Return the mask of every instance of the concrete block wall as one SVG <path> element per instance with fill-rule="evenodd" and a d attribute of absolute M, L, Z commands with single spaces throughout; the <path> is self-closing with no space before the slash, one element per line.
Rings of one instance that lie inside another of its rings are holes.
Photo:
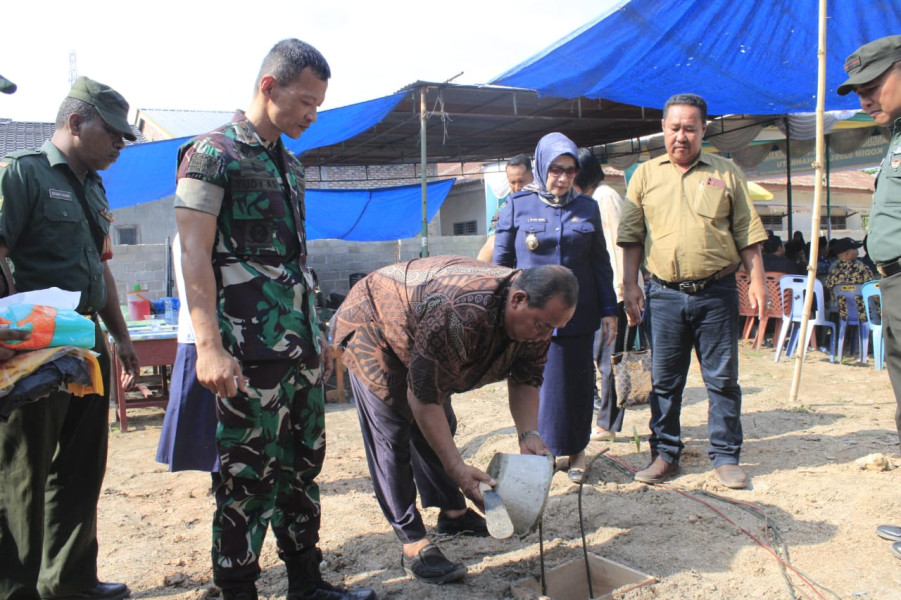
<path fill-rule="evenodd" d="M 417 237 L 396 242 L 350 242 L 339 240 L 316 240 L 309 242 L 309 265 L 317 271 L 322 292 L 346 294 L 349 289 L 349 276 L 354 273 L 368 273 L 390 264 L 418 257 L 421 249 L 421 238 Z M 114 257 L 109 265 L 116 281 L 120 304 L 127 304 L 126 293 L 140 283 L 152 300 L 166 296 L 167 250 L 166 244 L 143 244 L 139 245 L 118 245 L 113 247 Z M 457 254 L 474 258 L 486 239 L 483 235 L 469 236 L 437 237 L 429 239 L 430 256 Z M 172 296 L 177 295 L 173 276 Z"/>
<path fill-rule="evenodd" d="M 127 304 L 126 292 L 134 289 L 134 284 L 141 284 L 150 299 L 166 297 L 167 254 L 168 250 L 166 244 L 143 244 L 139 245 L 113 245 L 113 258 L 109 264 L 115 280 L 120 304 Z M 172 296 L 176 295 L 173 287 Z"/>
<path fill-rule="evenodd" d="M 354 273 L 369 273 L 382 267 L 396 262 L 409 260 L 419 256 L 421 249 L 421 238 L 417 237 L 398 241 L 384 242 L 350 242 L 339 240 L 316 240 L 309 242 L 309 266 L 315 269 L 320 281 L 320 288 L 325 294 L 332 293 L 346 294 L 349 289 L 349 276 Z M 433 256 L 455 254 L 474 258 L 484 243 L 486 236 L 482 235 L 468 236 L 436 237 L 429 239 L 429 255 Z"/>

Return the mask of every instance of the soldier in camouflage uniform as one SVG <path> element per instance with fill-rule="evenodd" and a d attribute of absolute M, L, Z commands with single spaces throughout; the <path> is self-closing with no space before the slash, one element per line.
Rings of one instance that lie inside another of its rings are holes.
<path fill-rule="evenodd" d="M 275 45 L 264 61 L 249 110 L 237 113 L 230 123 L 186 143 L 179 151 L 175 205 L 188 303 L 196 336 L 198 381 L 217 395 L 217 447 L 221 464 L 221 483 L 217 486 L 212 551 L 214 582 L 222 588 L 224 600 L 257 598 L 255 581 L 260 575 L 259 557 L 267 527 L 270 521 L 288 571 L 288 598 L 295 600 L 375 599 L 372 590 L 348 591 L 330 586 L 320 575 L 321 554 L 317 548 L 320 514 L 319 491 L 315 478 L 321 468 L 325 450 L 323 397 L 317 385 L 331 361 L 326 344 L 322 344 L 312 301 L 312 280 L 307 269 L 304 218 L 305 169 L 280 140 L 281 133 L 296 139 L 315 120 L 331 71 L 320 53 L 300 40 L 285 40 Z"/>

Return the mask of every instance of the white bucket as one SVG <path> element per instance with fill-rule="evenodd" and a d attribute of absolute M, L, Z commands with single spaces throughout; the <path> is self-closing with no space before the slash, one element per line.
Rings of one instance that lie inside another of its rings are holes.
<path fill-rule="evenodd" d="M 500 453 L 493 457 L 486 472 L 498 482 L 494 489 L 501 498 L 517 535 L 524 536 L 533 531 L 540 520 L 547 500 L 553 475 L 553 461 L 551 457 L 544 456 Z"/>

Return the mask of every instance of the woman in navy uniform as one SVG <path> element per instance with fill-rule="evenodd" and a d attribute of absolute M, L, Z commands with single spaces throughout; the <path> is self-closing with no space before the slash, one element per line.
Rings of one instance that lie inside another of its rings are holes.
<path fill-rule="evenodd" d="M 499 215 L 493 262 L 500 265 L 523 268 L 552 264 L 571 268 L 579 283 L 579 294 L 576 312 L 567 326 L 554 332 L 545 367 L 543 384 L 540 391 L 539 432 L 555 456 L 570 456 L 570 478 L 578 483 L 583 480 L 585 465 L 584 450 L 589 440 L 592 419 L 595 371 L 592 356 L 594 333 L 602 323 L 605 341 L 616 335 L 616 298 L 612 283 L 613 275 L 602 229 L 598 205 L 591 197 L 575 192 L 573 183 L 578 170 L 578 150 L 575 144 L 561 133 L 552 133 L 543 137 L 537 145 L 533 169 L 534 181 L 520 192 L 509 197 Z"/>

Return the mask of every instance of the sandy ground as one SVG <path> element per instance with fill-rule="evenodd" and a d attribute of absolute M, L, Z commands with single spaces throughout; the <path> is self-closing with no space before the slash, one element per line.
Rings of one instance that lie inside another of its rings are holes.
<path fill-rule="evenodd" d="M 589 551 L 657 578 L 659 582 L 613 596 L 629 600 L 825 598 L 901 599 L 901 564 L 874 530 L 879 523 L 901 522 L 901 476 L 892 392 L 886 372 L 855 364 L 830 364 L 824 355 L 813 351 L 805 362 L 801 396 L 795 405 L 788 401 L 793 361 L 772 362 L 773 350 L 753 351 L 743 343 L 741 369 L 745 439 L 742 462 L 753 479 L 748 490 L 728 490 L 719 484 L 706 457 L 706 395 L 696 364 L 692 368 L 681 421 L 686 442 L 681 475 L 667 487 L 638 484 L 607 457 L 635 471 L 648 464 L 647 406 L 629 410 L 619 440 L 592 446 L 582 500 Z M 211 500 L 208 473 L 171 473 L 153 460 L 163 415 L 159 409 L 130 410 L 129 431 L 111 433 L 109 467 L 100 504 L 100 573 L 103 580 L 128 582 L 135 598 L 199 599 L 215 595 L 209 557 Z M 327 415 L 328 454 L 321 478 L 323 519 L 321 546 L 326 556 L 325 576 L 332 581 L 375 588 L 381 598 L 510 598 L 512 583 L 539 573 L 539 534 L 505 540 L 461 538 L 439 540 L 448 556 L 466 563 L 470 571 L 464 583 L 433 586 L 405 577 L 399 566 L 400 548 L 373 498 L 355 411 L 351 404 L 329 404 Z M 517 451 L 503 383 L 453 398 L 460 425 L 456 438 L 466 460 L 484 469 L 495 453 Z M 544 546 L 547 569 L 581 557 L 577 492 L 564 473 L 556 473 L 544 518 Z M 284 597 L 288 584 L 271 535 L 264 546 L 260 595 L 269 598 Z M 884 468 L 862 468 L 857 461 L 874 453 L 886 458 Z M 427 526 L 434 526 L 438 510 L 424 510 Z M 777 554 L 791 565 L 782 569 Z"/>

